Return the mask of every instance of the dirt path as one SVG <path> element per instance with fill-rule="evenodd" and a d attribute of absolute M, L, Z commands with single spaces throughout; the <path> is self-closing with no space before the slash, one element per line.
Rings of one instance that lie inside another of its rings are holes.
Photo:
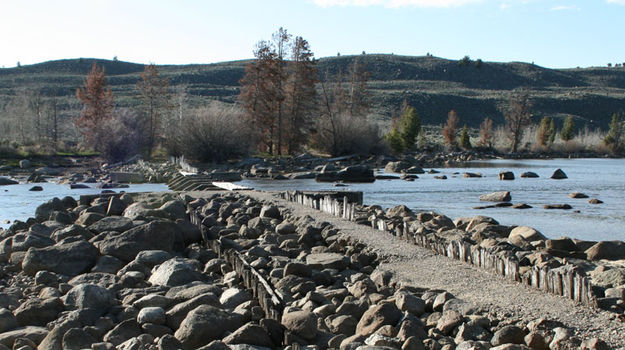
<path fill-rule="evenodd" d="M 295 215 L 309 215 L 317 220 L 330 222 L 343 232 L 376 249 L 380 253 L 390 258 L 378 268 L 392 271 L 398 280 L 417 287 L 433 289 L 444 289 L 461 299 L 489 309 L 494 312 L 521 320 L 535 320 L 541 318 L 558 321 L 575 330 L 576 334 L 582 339 L 597 337 L 607 342 L 613 347 L 625 349 L 625 323 L 617 319 L 612 313 L 579 305 L 568 299 L 544 293 L 527 286 L 511 281 L 458 261 L 441 256 L 423 248 L 410 244 L 391 235 L 362 225 L 340 219 L 324 213 L 276 198 L 270 193 L 257 191 L 243 192 L 262 201 L 269 201 L 292 210 Z"/>

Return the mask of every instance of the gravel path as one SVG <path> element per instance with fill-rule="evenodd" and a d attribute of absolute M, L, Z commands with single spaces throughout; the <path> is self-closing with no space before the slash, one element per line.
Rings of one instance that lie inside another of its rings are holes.
<path fill-rule="evenodd" d="M 292 210 L 295 215 L 309 215 L 317 220 L 330 222 L 343 232 L 374 248 L 389 259 L 378 267 L 393 272 L 398 280 L 416 287 L 432 289 L 443 289 L 464 300 L 486 308 L 495 313 L 517 319 L 530 321 L 543 318 L 560 322 L 566 326 L 572 328 L 581 339 L 597 337 L 605 341 L 615 348 L 625 349 L 625 323 L 616 318 L 615 314 L 579 305 L 568 299 L 544 293 L 527 286 L 511 281 L 464 263 L 438 255 L 424 248 L 410 244 L 382 231 L 375 230 L 369 227 L 340 219 L 325 213 L 274 197 L 271 193 L 256 191 L 243 192 L 260 200 L 269 201 Z"/>

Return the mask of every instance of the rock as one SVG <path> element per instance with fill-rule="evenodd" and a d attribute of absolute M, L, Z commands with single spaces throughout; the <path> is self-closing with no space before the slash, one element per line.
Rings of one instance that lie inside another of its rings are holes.
<path fill-rule="evenodd" d="M 556 169 L 558 170 L 555 170 L 551 177 L 551 179 L 566 179 L 568 178 L 566 174 L 560 169 Z"/>
<path fill-rule="evenodd" d="M 91 344 L 97 342 L 98 340 L 81 328 L 71 328 L 63 335 L 62 342 L 62 346 L 64 350 L 76 350 L 87 349 L 91 348 Z"/>
<path fill-rule="evenodd" d="M 43 187 L 41 186 L 40 186 L 36 185 L 38 186 L 33 186 L 28 190 L 31 191 L 43 191 Z"/>
<path fill-rule="evenodd" d="M 270 218 L 281 219 L 281 215 L 279 210 L 277 206 L 271 205 L 266 205 L 261 208 L 260 217 L 265 217 Z"/>
<path fill-rule="evenodd" d="M 166 317 L 165 310 L 160 307 L 145 307 L 140 310 L 137 317 L 137 322 L 140 324 L 151 323 L 155 324 L 162 325 L 166 323 Z"/>
<path fill-rule="evenodd" d="M 409 168 L 410 168 L 410 164 L 408 162 L 402 161 L 397 161 L 393 162 L 388 162 L 383 170 L 387 173 L 400 173 L 405 170 Z"/>
<path fill-rule="evenodd" d="M 71 183 L 70 185 L 70 189 L 88 189 L 92 187 L 87 186 L 89 185 L 78 183 Z"/>
<path fill-rule="evenodd" d="M 539 176 L 539 175 L 533 172 L 525 172 L 520 175 L 521 178 L 538 178 Z"/>
<path fill-rule="evenodd" d="M 425 170 L 418 166 L 412 166 L 407 169 L 406 169 L 401 173 L 406 174 L 425 174 Z"/>
<path fill-rule="evenodd" d="M 319 270 L 328 269 L 332 269 L 343 270 L 348 266 L 349 262 L 348 258 L 343 255 L 335 253 L 314 253 L 306 256 L 306 262 L 311 268 Z"/>
<path fill-rule="evenodd" d="M 93 266 L 98 255 L 98 250 L 90 243 L 81 239 L 80 241 L 62 244 L 60 243 L 49 247 L 41 248 L 31 248 L 27 251 L 22 263 L 23 272 L 32 276 L 41 270 L 45 270 L 69 276 L 73 276 L 88 271 Z"/>
<path fill-rule="evenodd" d="M 177 226 L 172 221 L 156 220 L 127 230 L 122 234 L 108 236 L 98 243 L 99 248 L 102 255 L 111 255 L 123 261 L 132 261 L 141 251 L 148 250 L 157 250 L 172 251 L 177 231 Z"/>
<path fill-rule="evenodd" d="M 240 327 L 239 322 L 232 316 L 226 312 L 218 308 L 207 305 L 201 305 L 190 312 L 184 319 L 175 333 L 175 337 L 183 344 L 184 349 L 196 349 L 207 344 L 213 340 L 221 339 L 223 335 L 226 331 L 234 330 Z"/>
<path fill-rule="evenodd" d="M 498 176 L 499 178 L 499 180 L 514 180 L 515 178 L 514 173 L 510 171 L 506 171 L 504 172 L 500 172 Z"/>
<path fill-rule="evenodd" d="M 614 298 L 619 299 L 625 301 L 625 287 L 617 287 L 615 288 L 610 288 L 606 289 L 604 293 L 606 298 Z"/>
<path fill-rule="evenodd" d="M 548 348 L 547 344 L 543 335 L 540 331 L 532 331 L 524 337 L 524 341 L 526 345 L 532 349 L 537 350 L 547 350 Z"/>
<path fill-rule="evenodd" d="M 367 166 L 363 165 L 355 165 L 353 166 L 348 166 L 337 172 L 324 172 L 317 174 L 315 180 L 318 182 L 333 182 L 337 181 L 350 182 L 375 182 L 375 177 L 372 169 Z"/>
<path fill-rule="evenodd" d="M 127 206 L 123 201 L 116 196 L 111 196 L 109 200 L 109 203 L 106 211 L 106 215 L 109 216 L 119 216 L 123 215 L 123 213 Z"/>
<path fill-rule="evenodd" d="M 396 298 L 396 306 L 402 311 L 406 311 L 417 316 L 422 315 L 425 311 L 425 301 L 418 297 L 410 294 L 404 293 L 399 293 Z"/>
<path fill-rule="evenodd" d="M 83 211 L 76 220 L 75 223 L 79 225 L 88 226 L 89 226 L 100 220 L 105 217 L 103 214 L 95 212 L 91 212 Z"/>
<path fill-rule="evenodd" d="M 483 175 L 479 173 L 465 172 L 463 174 L 464 179 L 465 178 L 482 178 L 483 176 Z"/>
<path fill-rule="evenodd" d="M 394 325 L 398 322 L 402 315 L 402 312 L 393 304 L 385 303 L 383 304 L 371 306 L 362 316 L 357 326 L 356 333 L 363 336 L 368 336 L 384 325 Z"/>
<path fill-rule="evenodd" d="M 611 288 L 620 286 L 625 285 L 625 268 L 614 267 L 610 269 L 602 271 L 594 271 L 591 273 L 592 279 L 593 284 L 600 287 L 607 288 Z"/>
<path fill-rule="evenodd" d="M 121 216 L 107 216 L 103 218 L 92 224 L 88 228 L 92 231 L 98 233 L 109 231 L 123 232 L 133 227 L 133 223 L 131 219 Z"/>
<path fill-rule="evenodd" d="M 511 230 L 510 235 L 509 233 L 508 239 L 512 244 L 516 244 L 518 240 L 530 242 L 541 240 L 546 240 L 546 237 L 538 231 L 533 228 L 525 226 L 518 226 Z"/>
<path fill-rule="evenodd" d="M 513 209 L 529 209 L 533 207 L 525 203 L 517 203 L 512 206 Z"/>
<path fill-rule="evenodd" d="M 389 217 L 414 217 L 414 212 L 410 209 L 404 205 L 399 205 L 394 207 L 387 210 L 386 215 Z"/>
<path fill-rule="evenodd" d="M 283 235 L 291 234 L 295 233 L 295 232 L 297 228 L 298 227 L 291 223 L 285 221 L 276 226 L 276 233 Z"/>
<path fill-rule="evenodd" d="M 44 235 L 37 234 L 29 231 L 28 233 L 19 233 L 14 235 L 12 241 L 12 251 L 26 251 L 30 248 L 42 248 L 50 246 L 54 244 L 54 240 L 49 238 Z"/>
<path fill-rule="evenodd" d="M 80 237 L 86 240 L 90 239 L 95 235 L 88 230 L 84 226 L 72 224 L 68 226 L 54 231 L 51 236 L 57 243 L 64 239 L 70 237 Z"/>
<path fill-rule="evenodd" d="M 575 243 L 571 238 L 565 237 L 561 237 L 556 239 L 547 239 L 545 242 L 545 247 L 548 249 L 552 249 L 569 252 L 577 251 L 577 247 Z"/>
<path fill-rule="evenodd" d="M 605 342 L 597 338 L 592 338 L 583 341 L 579 349 L 582 350 L 607 350 L 611 349 L 609 345 Z"/>
<path fill-rule="evenodd" d="M 442 292 L 437 295 L 434 299 L 432 305 L 432 309 L 436 311 L 443 311 L 443 309 L 446 303 L 455 298 L 451 293 L 447 292 Z"/>
<path fill-rule="evenodd" d="M 69 309 L 90 309 L 101 315 L 105 313 L 114 303 L 114 296 L 110 291 L 100 285 L 92 284 L 79 284 L 71 289 L 63 298 L 65 306 Z"/>
<path fill-rule="evenodd" d="M 103 340 L 117 346 L 130 339 L 141 335 L 142 331 L 139 325 L 135 319 L 128 319 L 123 321 L 117 325 L 112 329 L 104 335 Z"/>
<path fill-rule="evenodd" d="M 513 325 L 509 325 L 503 327 L 494 333 L 490 343 L 494 346 L 497 346 L 505 344 L 524 344 L 524 339 L 525 335 L 523 329 Z"/>
<path fill-rule="evenodd" d="M 573 208 L 568 204 L 546 204 L 548 205 L 543 205 L 543 208 L 546 209 L 553 209 L 568 210 Z"/>
<path fill-rule="evenodd" d="M 451 333 L 454 329 L 462 323 L 464 319 L 460 313 L 454 310 L 443 312 L 442 316 L 438 320 L 436 327 L 442 334 L 447 335 Z"/>
<path fill-rule="evenodd" d="M 292 332 L 296 335 L 305 339 L 310 340 L 314 339 L 317 334 L 317 318 L 312 312 L 306 311 L 292 311 L 290 312 L 285 312 L 282 316 L 281 322 L 284 327 L 288 330 Z"/>
<path fill-rule="evenodd" d="M 263 327 L 254 324 L 248 323 L 235 331 L 223 339 L 224 344 L 245 344 L 261 346 L 265 347 L 274 348 L 275 346 L 272 341 L 267 332 Z"/>
<path fill-rule="evenodd" d="M 358 321 L 354 316 L 348 315 L 338 315 L 340 316 L 333 317 L 328 325 L 329 330 L 333 333 L 336 334 L 351 335 L 355 333 Z"/>
<path fill-rule="evenodd" d="M 511 200 L 511 196 L 509 191 L 502 191 L 498 192 L 495 192 L 479 196 L 479 200 L 482 201 L 503 202 L 507 202 Z"/>
<path fill-rule="evenodd" d="M 19 161 L 19 167 L 22 169 L 28 169 L 32 167 L 32 165 L 31 161 L 27 159 L 24 159 Z"/>
<path fill-rule="evenodd" d="M 606 260 L 618 260 L 625 259 L 625 243 L 621 241 L 603 241 L 597 243 L 585 251 L 588 259 L 593 261 L 605 259 Z"/>
<path fill-rule="evenodd" d="M 0 333 L 3 333 L 14 329 L 18 327 L 18 325 L 17 320 L 12 312 L 5 308 L 1 308 L 0 311 Z"/>
<path fill-rule="evenodd" d="M 568 195 L 570 196 L 568 197 L 577 199 L 584 198 L 588 198 L 588 195 L 587 195 L 583 193 L 577 192 L 573 192 Z"/>
<path fill-rule="evenodd" d="M 593 204 L 603 204 L 604 202 L 598 199 L 594 198 L 590 199 L 589 199 L 588 203 Z"/>
<path fill-rule="evenodd" d="M 293 275 L 303 277 L 311 277 L 313 273 L 312 268 L 308 264 L 296 262 L 290 262 L 285 265 L 283 273 L 283 278 L 289 275 Z"/>
<path fill-rule="evenodd" d="M 247 290 L 236 288 L 229 288 L 224 290 L 219 299 L 220 302 L 225 309 L 235 309 L 239 305 L 247 301 L 252 300 L 252 296 Z"/>
<path fill-rule="evenodd" d="M 58 298 L 50 298 L 46 299 L 34 298 L 29 298 L 14 311 L 15 317 L 19 325 L 24 326 L 44 326 L 49 322 L 55 320 L 60 312 L 64 309 L 62 301 Z"/>
<path fill-rule="evenodd" d="M 182 349 L 182 345 L 173 335 L 167 334 L 159 338 L 158 345 L 158 350 L 177 350 Z M 229 350 L 227 349 L 222 349 L 225 350 Z"/>
<path fill-rule="evenodd" d="M 181 219 L 188 220 L 188 217 L 186 213 L 186 207 L 185 203 L 180 200 L 172 200 L 163 204 L 159 209 L 159 210 L 163 211 L 168 214 L 170 218 L 174 220 Z"/>
<path fill-rule="evenodd" d="M 19 184 L 19 182 L 15 181 L 5 177 L 0 177 L 0 186 L 9 185 Z"/>
<path fill-rule="evenodd" d="M 0 334 L 0 344 L 1 344 L 11 349 L 16 339 L 24 338 L 28 339 L 32 341 L 36 344 L 38 344 L 45 338 L 48 333 L 47 329 L 43 327 L 33 326 L 28 326 L 24 327 L 18 328 L 11 331 Z"/>
<path fill-rule="evenodd" d="M 217 297 L 212 293 L 205 293 L 192 298 L 186 301 L 180 303 L 174 306 L 166 312 L 167 320 L 167 325 L 173 329 L 177 329 L 180 325 L 188 313 L 194 309 L 201 305 L 208 305 L 216 307 L 220 307 L 221 305 Z"/>
<path fill-rule="evenodd" d="M 50 214 L 54 211 L 62 211 L 66 209 L 61 200 L 55 197 L 47 202 L 40 205 L 36 208 L 35 213 L 35 217 L 37 221 L 42 222 L 47 220 L 50 218 Z"/>
<path fill-rule="evenodd" d="M 180 286 L 195 281 L 203 281 L 205 277 L 200 270 L 198 264 L 195 260 L 179 258 L 173 258 L 159 265 L 152 273 L 148 281 L 151 285 L 174 286 Z"/>
<path fill-rule="evenodd" d="M 122 261 L 112 256 L 105 255 L 99 257 L 95 265 L 91 270 L 91 272 L 98 272 L 115 274 L 125 265 Z"/>

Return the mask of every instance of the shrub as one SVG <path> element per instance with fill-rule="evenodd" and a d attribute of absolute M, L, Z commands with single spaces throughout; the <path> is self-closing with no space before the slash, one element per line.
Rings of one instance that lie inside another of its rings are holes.
<path fill-rule="evenodd" d="M 442 130 L 442 133 L 445 139 L 445 143 L 454 148 L 457 144 L 457 127 L 459 119 L 455 111 L 451 110 L 448 114 L 448 117 L 445 125 Z"/>
<path fill-rule="evenodd" d="M 486 117 L 482 122 L 480 125 L 480 139 L 479 144 L 481 147 L 485 147 L 492 148 L 493 132 L 493 122 L 491 118 Z"/>
<path fill-rule="evenodd" d="M 460 141 L 460 145 L 463 149 L 468 150 L 472 148 L 471 141 L 470 143 L 470 138 L 468 134 L 467 126 L 465 124 L 464 126 L 461 133 Z"/>
<path fill-rule="evenodd" d="M 421 125 L 420 120 L 416 111 L 413 107 L 407 107 L 401 117 L 399 134 L 402 143 L 405 150 L 409 150 L 413 148 L 417 139 L 417 137 L 421 129 Z"/>
<path fill-rule="evenodd" d="M 574 134 L 574 127 L 575 129 L 574 121 L 572 116 L 567 116 L 565 119 L 563 126 L 560 132 L 560 136 L 563 141 L 569 141 L 573 138 Z"/>
<path fill-rule="evenodd" d="M 102 121 L 94 134 L 94 142 L 98 145 L 98 149 L 103 157 L 110 162 L 119 162 L 140 153 L 143 142 L 141 123 L 140 117 L 135 111 L 128 109 L 120 109 L 115 111 L 111 117 Z"/>
<path fill-rule="evenodd" d="M 331 118 L 323 118 L 318 121 L 316 132 L 312 137 L 312 146 L 316 149 L 334 156 L 353 154 L 376 154 L 383 153 L 386 147 L 383 139 L 380 134 L 377 124 L 370 122 L 367 118 L 353 117 L 345 114 L 341 114 Z"/>
<path fill-rule="evenodd" d="M 207 107 L 196 110 L 194 114 L 181 121 L 181 128 L 183 137 L 180 141 L 180 149 L 186 157 L 196 160 L 218 162 L 233 158 L 244 156 L 248 154 L 252 141 L 250 129 L 245 122 L 243 112 L 238 108 L 225 106 L 215 103 Z"/>
<path fill-rule="evenodd" d="M 386 142 L 387 142 L 393 153 L 394 153 L 398 154 L 403 152 L 404 150 L 404 144 L 401 137 L 400 132 L 395 128 L 393 128 L 389 133 L 385 135 Z"/>
<path fill-rule="evenodd" d="M 550 129 L 551 119 L 548 117 L 543 117 L 540 123 L 536 132 L 536 137 L 537 141 L 540 146 L 546 147 L 551 137 L 551 127 Z"/>

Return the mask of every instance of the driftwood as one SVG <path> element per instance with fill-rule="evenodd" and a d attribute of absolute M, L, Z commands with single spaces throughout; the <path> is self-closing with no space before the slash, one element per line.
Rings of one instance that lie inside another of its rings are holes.
<path fill-rule="evenodd" d="M 554 269 L 544 268 L 533 266 L 528 275 L 521 276 L 519 263 L 516 257 L 502 256 L 485 248 L 462 241 L 447 241 L 434 235 L 428 235 L 411 232 L 405 223 L 397 225 L 387 220 L 374 217 L 370 222 L 371 226 L 375 229 L 387 232 L 442 255 L 464 262 L 504 277 L 533 287 L 546 292 L 565 297 L 588 306 L 597 307 L 597 301 L 591 287 L 591 283 L 589 278 L 580 274 L 570 265 Z M 283 193 L 282 198 L 352 221 L 355 220 L 355 203 L 348 203 L 347 196 L 341 200 L 327 196 L 319 199 L 307 194 L 296 191 Z"/>

